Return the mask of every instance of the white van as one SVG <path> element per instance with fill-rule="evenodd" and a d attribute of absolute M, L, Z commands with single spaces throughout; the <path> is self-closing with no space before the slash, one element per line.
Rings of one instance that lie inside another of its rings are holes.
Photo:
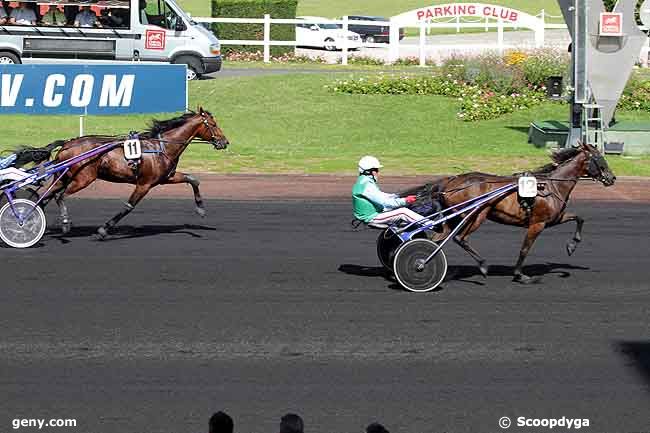
<path fill-rule="evenodd" d="M 214 34 L 194 21 L 172 0 L 41 0 L 29 2 L 11 2 L 4 0 L 4 8 L 0 8 L 0 63 L 32 63 L 39 60 L 85 60 L 155 61 L 187 65 L 188 79 L 194 79 L 203 74 L 220 71 L 222 63 L 220 43 Z M 8 11 L 8 5 L 14 6 Z"/>
<path fill-rule="evenodd" d="M 362 42 L 360 35 L 349 30 L 346 35 L 343 30 L 334 22 L 325 18 L 309 16 L 302 16 L 296 18 L 306 20 L 306 24 L 296 24 L 296 42 L 297 46 L 313 47 L 323 48 L 329 51 L 335 51 L 343 48 L 343 41 L 347 36 L 347 45 L 348 49 L 355 50 L 361 48 Z"/>

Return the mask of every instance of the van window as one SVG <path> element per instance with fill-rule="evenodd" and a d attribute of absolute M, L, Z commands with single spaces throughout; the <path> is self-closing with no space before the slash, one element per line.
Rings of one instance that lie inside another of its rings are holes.
<path fill-rule="evenodd" d="M 181 19 L 171 7 L 163 0 L 147 0 L 149 1 L 140 0 L 140 6 L 141 10 L 140 15 L 140 20 L 142 24 L 146 24 L 153 25 L 167 29 L 174 30 L 177 22 Z"/>

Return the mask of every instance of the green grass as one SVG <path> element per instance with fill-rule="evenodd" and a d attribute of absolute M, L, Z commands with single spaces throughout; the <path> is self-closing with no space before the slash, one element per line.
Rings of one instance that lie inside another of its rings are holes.
<path fill-rule="evenodd" d="M 445 97 L 425 96 L 345 95 L 331 93 L 323 88 L 341 74 L 324 73 L 235 78 L 221 78 L 190 83 L 191 107 L 201 104 L 214 114 L 231 142 L 230 149 L 216 152 L 206 144 L 193 144 L 182 158 L 181 168 L 226 173 L 354 173 L 355 162 L 364 154 L 375 154 L 383 159 L 388 174 L 420 174 L 453 173 L 474 170 L 507 173 L 534 167 L 547 162 L 546 151 L 535 148 L 526 142 L 529 122 L 534 119 L 565 119 L 568 107 L 551 103 L 494 120 L 474 123 L 463 122 L 456 119 L 457 101 Z M 3 121 L 3 149 L 24 143 L 42 145 L 57 139 L 75 136 L 78 130 L 78 118 L 73 116 L 4 116 Z M 88 117 L 87 133 L 125 133 L 132 129 L 143 129 L 148 116 Z M 609 158 L 617 174 L 650 176 L 650 159 Z M 649 116 L 620 113 L 618 119 L 649 119 Z"/>
<path fill-rule="evenodd" d="M 445 3 L 462 2 L 458 0 L 440 2 L 417 0 L 403 0 L 399 1 L 389 0 L 359 0 L 355 1 L 343 0 L 300 0 L 298 7 L 298 15 L 309 15 L 322 16 L 330 18 L 356 14 L 369 15 L 375 15 L 389 17 L 414 9 L 431 5 L 435 3 Z M 551 15 L 561 15 L 559 8 L 555 0 L 543 0 L 532 2 L 528 0 L 502 0 L 498 2 L 488 1 L 484 3 L 493 3 L 521 10 L 536 15 L 544 8 Z M 180 5 L 194 16 L 210 16 L 211 12 L 210 1 L 206 0 L 179 0 Z"/>

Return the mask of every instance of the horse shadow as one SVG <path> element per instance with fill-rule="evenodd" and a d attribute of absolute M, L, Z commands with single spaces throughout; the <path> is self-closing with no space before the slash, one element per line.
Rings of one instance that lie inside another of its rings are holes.
<path fill-rule="evenodd" d="M 376 278 L 382 278 L 389 284 L 388 287 L 392 290 L 405 292 L 405 289 L 396 281 L 394 274 L 382 266 L 365 266 L 350 264 L 343 264 L 339 266 L 338 270 L 349 275 Z M 439 286 L 431 292 L 438 292 L 444 290 L 444 286 Z"/>
<path fill-rule="evenodd" d="M 556 275 L 560 278 L 566 279 L 572 275 L 570 271 L 581 270 L 589 270 L 591 268 L 563 263 L 545 263 L 543 264 L 533 264 L 524 266 L 523 271 L 524 273 L 540 282 L 544 276 L 552 275 Z M 447 276 L 444 282 L 455 281 L 467 282 L 478 285 L 483 285 L 485 284 L 479 269 L 477 265 L 460 265 L 458 266 L 449 266 Z M 488 269 L 488 279 L 490 276 L 501 277 L 514 277 L 515 266 L 494 265 L 490 265 Z M 475 277 L 481 277 L 481 281 L 471 280 Z"/>
<path fill-rule="evenodd" d="M 648 389 L 650 392 L 650 341 L 616 341 L 613 348 L 615 352 L 621 355 L 628 361 L 626 365 L 633 367 L 645 382 L 649 385 Z"/>
<path fill-rule="evenodd" d="M 568 278 L 572 275 L 570 271 L 579 270 L 590 270 L 590 268 L 581 266 L 559 263 L 546 263 L 544 264 L 533 264 L 524 267 L 523 272 L 537 280 L 535 282 L 541 282 L 542 277 L 550 275 L 556 275 L 560 278 Z M 389 288 L 396 290 L 404 290 L 397 282 L 392 272 L 390 272 L 382 266 L 365 266 L 350 264 L 343 264 L 339 266 L 338 270 L 349 275 L 374 278 L 382 278 L 390 283 Z M 434 292 L 442 291 L 446 283 L 457 281 L 477 285 L 484 286 L 486 282 L 477 266 L 473 265 L 462 265 L 458 266 L 449 266 L 445 279 L 442 285 L 435 289 Z M 513 277 L 515 266 L 494 265 L 489 267 L 488 276 L 503 277 Z M 480 280 L 473 279 L 480 276 Z"/>
<path fill-rule="evenodd" d="M 64 244 L 71 242 L 71 239 L 80 238 L 89 238 L 96 237 L 97 241 L 107 242 L 119 240 L 144 238 L 156 236 L 164 234 L 179 234 L 186 235 L 193 238 L 201 238 L 205 237 L 199 232 L 218 231 L 217 227 L 189 224 L 179 224 L 175 225 L 145 225 L 141 226 L 121 225 L 112 229 L 108 237 L 102 240 L 99 237 L 97 232 L 98 226 L 73 226 L 70 232 L 66 234 L 62 234 L 58 228 L 49 230 L 46 234 Z"/>

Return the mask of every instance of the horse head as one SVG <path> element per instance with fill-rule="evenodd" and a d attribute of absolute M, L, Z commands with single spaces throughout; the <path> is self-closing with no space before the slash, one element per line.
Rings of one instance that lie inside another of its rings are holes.
<path fill-rule="evenodd" d="M 601 182 L 606 187 L 611 186 L 615 183 L 616 177 L 611 170 L 605 158 L 597 148 L 587 143 L 580 144 L 582 152 L 584 152 L 587 156 L 585 171 L 585 175 L 593 179 Z"/>
<path fill-rule="evenodd" d="M 226 149 L 230 143 L 210 112 L 206 111 L 200 106 L 198 109 L 197 115 L 201 117 L 201 124 L 196 135 L 199 138 L 212 144 L 216 150 Z"/>

